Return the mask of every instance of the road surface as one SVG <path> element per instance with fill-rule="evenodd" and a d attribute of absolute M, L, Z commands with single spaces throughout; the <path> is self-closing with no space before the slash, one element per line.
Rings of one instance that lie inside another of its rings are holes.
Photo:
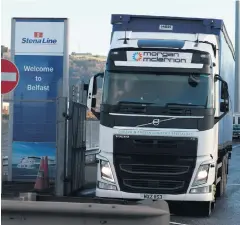
<path fill-rule="evenodd" d="M 171 219 L 171 224 L 180 225 L 240 225 L 240 143 L 236 144 L 233 150 L 232 158 L 230 161 L 230 170 L 228 179 L 227 190 L 225 196 L 218 200 L 216 207 L 213 213 L 210 218 L 196 218 L 172 216 Z"/>

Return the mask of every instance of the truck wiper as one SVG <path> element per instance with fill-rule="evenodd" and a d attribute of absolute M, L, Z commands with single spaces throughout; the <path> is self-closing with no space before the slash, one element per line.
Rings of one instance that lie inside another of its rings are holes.
<path fill-rule="evenodd" d="M 150 104 L 153 104 L 148 102 L 130 101 L 119 101 L 117 105 L 118 105 L 119 109 L 118 108 L 119 112 L 134 113 L 138 113 L 143 114 L 141 113 L 146 113 L 146 106 Z"/>
<path fill-rule="evenodd" d="M 118 103 L 118 105 L 125 104 L 130 104 L 135 105 L 133 104 L 138 105 L 150 105 L 154 103 L 144 102 L 130 101 L 118 101 L 117 105 Z"/>
<path fill-rule="evenodd" d="M 205 107 L 207 110 L 208 102 L 208 95 L 206 99 Z"/>
<path fill-rule="evenodd" d="M 166 103 L 165 107 L 166 105 L 166 107 L 177 106 L 182 106 L 185 107 L 183 106 L 194 107 L 205 107 L 201 105 L 190 104 L 182 103 Z"/>

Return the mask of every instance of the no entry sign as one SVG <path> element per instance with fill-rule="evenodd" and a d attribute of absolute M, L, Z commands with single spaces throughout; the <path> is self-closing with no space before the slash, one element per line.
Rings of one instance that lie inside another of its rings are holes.
<path fill-rule="evenodd" d="M 6 94 L 14 90 L 18 84 L 19 80 L 19 73 L 17 68 L 14 63 L 6 59 L 1 59 L 1 94 Z"/>

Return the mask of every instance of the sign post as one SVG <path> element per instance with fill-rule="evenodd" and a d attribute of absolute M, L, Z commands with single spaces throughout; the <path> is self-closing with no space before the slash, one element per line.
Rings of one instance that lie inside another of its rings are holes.
<path fill-rule="evenodd" d="M 3 106 L 3 95 L 7 94 L 13 91 L 17 86 L 19 82 L 19 73 L 18 69 L 16 65 L 10 61 L 2 58 L 1 61 L 1 114 L 2 126 L 3 124 L 2 112 Z M 3 161 L 3 157 L 1 157 L 2 163 Z M 3 165 L 2 168 L 3 170 Z"/>
<path fill-rule="evenodd" d="M 7 94 L 12 91 L 17 87 L 19 80 L 19 74 L 18 69 L 15 64 L 10 61 L 6 59 L 1 59 L 1 94 Z"/>
<path fill-rule="evenodd" d="M 12 143 L 9 143 L 9 161 L 11 164 L 9 173 L 12 181 L 21 181 L 34 182 L 36 178 L 41 158 L 47 156 L 49 167 L 49 176 L 51 180 L 55 177 L 56 152 L 57 134 L 56 130 L 57 120 L 57 104 L 58 98 L 64 97 L 68 97 L 68 57 L 68 18 L 12 18 L 12 25 L 11 58 L 17 67 L 21 76 L 19 83 L 14 91 L 13 99 L 10 110 L 11 115 L 9 117 L 11 129 L 8 136 Z"/>

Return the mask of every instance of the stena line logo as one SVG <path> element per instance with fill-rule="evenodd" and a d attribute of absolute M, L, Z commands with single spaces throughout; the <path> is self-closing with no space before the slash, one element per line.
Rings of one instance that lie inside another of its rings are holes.
<path fill-rule="evenodd" d="M 34 32 L 32 37 L 23 37 L 22 40 L 22 44 L 39 44 L 50 45 L 54 45 L 58 42 L 57 41 L 56 39 L 52 39 L 47 37 L 44 37 L 44 33 L 42 32 Z"/>

